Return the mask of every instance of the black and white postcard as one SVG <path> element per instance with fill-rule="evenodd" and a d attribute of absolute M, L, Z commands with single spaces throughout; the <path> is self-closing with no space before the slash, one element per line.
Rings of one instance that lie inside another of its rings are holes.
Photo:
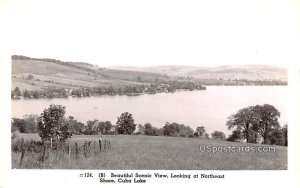
<path fill-rule="evenodd" d="M 249 1 L 224 0 L 204 1 L 163 0 L 67 1 L 5 1 L 0 3 L 1 74 L 1 170 L 0 187 L 81 186 L 91 187 L 114 186 L 166 186 L 182 183 L 193 186 L 230 186 L 241 183 L 247 187 L 260 186 L 282 187 L 288 184 L 292 187 L 300 186 L 295 177 L 299 172 L 299 139 L 297 135 L 299 131 L 300 41 L 300 3 L 295 1 Z"/>

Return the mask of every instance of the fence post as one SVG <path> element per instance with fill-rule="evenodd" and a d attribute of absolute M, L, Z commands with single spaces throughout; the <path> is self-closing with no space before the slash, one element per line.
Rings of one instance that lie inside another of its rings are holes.
<path fill-rule="evenodd" d="M 47 145 L 44 145 L 43 153 L 42 158 L 42 162 L 44 162 L 45 158 L 45 156 Z"/>
<path fill-rule="evenodd" d="M 75 142 L 75 149 L 76 159 L 78 159 L 78 152 L 79 154 L 78 146 L 77 142 Z"/>
<path fill-rule="evenodd" d="M 88 152 L 89 150 L 89 156 L 91 153 L 91 143 L 93 142 L 89 141 L 88 140 L 87 147 Z"/>
<path fill-rule="evenodd" d="M 70 159 L 71 156 L 71 147 L 69 142 L 68 151 L 68 155 Z"/>
<path fill-rule="evenodd" d="M 20 169 L 21 168 L 25 154 L 26 150 L 26 147 L 23 147 L 22 150 L 21 157 L 19 165 Z"/>
<path fill-rule="evenodd" d="M 49 166 L 52 166 L 52 151 L 53 145 L 52 138 L 50 138 L 50 145 L 49 158 Z"/>
<path fill-rule="evenodd" d="M 104 139 L 104 150 L 106 150 L 106 139 Z"/>
<path fill-rule="evenodd" d="M 21 147 L 20 145 L 20 150 L 22 153 L 22 149 L 24 145 L 24 138 L 22 138 Z"/>
<path fill-rule="evenodd" d="M 101 153 L 101 148 L 102 150 L 101 145 L 101 140 L 99 138 L 99 148 Z"/>
<path fill-rule="evenodd" d="M 96 144 L 94 140 L 93 150 L 94 148 L 94 155 L 96 155 L 96 150 L 95 146 Z"/>
<path fill-rule="evenodd" d="M 87 157 L 86 153 L 87 147 L 87 141 L 85 141 L 85 143 L 83 147 L 84 147 L 84 153 L 85 159 Z"/>
<path fill-rule="evenodd" d="M 64 159 L 65 146 L 64 142 L 63 144 L 62 149 L 62 159 Z M 60 161 L 62 161 L 61 159 Z"/>

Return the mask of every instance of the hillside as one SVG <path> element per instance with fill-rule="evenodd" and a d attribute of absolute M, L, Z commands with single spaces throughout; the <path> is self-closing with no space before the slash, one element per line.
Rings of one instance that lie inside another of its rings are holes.
<path fill-rule="evenodd" d="M 119 70 L 130 70 L 148 72 L 156 73 L 165 74 L 169 76 L 187 76 L 203 80 L 210 80 L 214 79 L 221 80 L 241 80 L 245 79 L 247 80 L 258 81 L 275 80 L 283 82 L 287 82 L 287 69 L 280 67 L 273 66 L 267 65 L 254 65 L 234 66 L 226 65 L 228 66 L 206 67 L 184 66 L 166 66 L 144 67 L 115 66 L 109 68 Z"/>
<path fill-rule="evenodd" d="M 148 84 L 157 81 L 166 81 L 171 79 L 167 76 L 165 76 L 155 73 L 148 73 L 132 71 L 117 70 L 102 68 L 85 63 L 73 62 L 62 62 L 57 60 L 47 59 L 38 59 L 21 56 L 12 56 L 12 88 L 19 87 L 21 91 L 26 90 L 43 90 L 49 88 L 79 88 L 83 87 L 87 88 L 100 87 L 107 87 L 111 86 L 116 87 L 122 87 L 130 85 L 135 85 Z"/>
<path fill-rule="evenodd" d="M 12 98 L 22 95 L 27 98 L 36 97 L 34 98 L 45 97 L 65 97 L 69 95 L 84 96 L 98 95 L 133 94 L 167 92 L 173 92 L 179 90 L 197 90 L 206 89 L 201 85 L 284 85 L 287 81 L 287 70 L 279 67 L 260 65 L 236 66 L 203 67 L 181 66 L 132 67 L 114 67 L 104 68 L 81 62 L 64 62 L 59 60 L 42 58 L 33 58 L 14 55 L 12 58 L 12 91 L 18 87 L 20 91 L 13 91 Z M 26 93 L 25 90 L 32 91 L 31 93 Z"/>

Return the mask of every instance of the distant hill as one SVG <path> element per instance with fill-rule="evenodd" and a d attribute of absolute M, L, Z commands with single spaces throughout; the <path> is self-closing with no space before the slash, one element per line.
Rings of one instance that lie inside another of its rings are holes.
<path fill-rule="evenodd" d="M 26 89 L 29 90 L 43 90 L 49 88 L 79 88 L 108 87 L 110 86 L 117 87 L 133 85 L 149 84 L 156 81 L 163 81 L 170 80 L 169 76 L 164 76 L 157 73 L 148 73 L 132 71 L 118 70 L 98 67 L 87 63 L 75 62 L 64 62 L 52 59 L 32 58 L 24 56 L 13 55 L 12 58 L 12 89 L 19 87 L 22 91 Z"/>
<path fill-rule="evenodd" d="M 185 76 L 206 80 L 214 79 L 221 80 L 241 80 L 243 79 L 256 81 L 261 80 L 259 81 L 275 80 L 283 82 L 287 82 L 288 75 L 287 73 L 287 69 L 281 67 L 266 65 L 249 65 L 237 66 L 225 65 L 227 66 L 206 67 L 184 66 L 164 66 L 142 67 L 118 66 L 109 67 L 110 69 L 121 70 L 132 70 L 136 71 L 149 72 L 163 74 L 170 76 Z"/>
<path fill-rule="evenodd" d="M 126 86 L 145 85 L 165 83 L 176 83 L 173 81 L 185 81 L 207 85 L 238 85 L 242 84 L 251 85 L 281 85 L 287 82 L 287 70 L 283 68 L 271 66 L 261 65 L 233 66 L 204 67 L 182 66 L 166 66 L 144 67 L 109 67 L 107 68 L 95 66 L 88 63 L 80 62 L 64 62 L 59 60 L 43 58 L 32 58 L 24 56 L 14 55 L 12 58 L 12 89 L 19 87 L 20 90 L 42 91 L 50 88 L 55 89 L 69 89 L 109 87 L 110 86 L 117 88 Z M 187 84 L 181 83 L 182 86 Z"/>

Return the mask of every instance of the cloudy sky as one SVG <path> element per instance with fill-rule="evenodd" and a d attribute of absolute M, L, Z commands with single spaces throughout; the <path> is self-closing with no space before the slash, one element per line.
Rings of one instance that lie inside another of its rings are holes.
<path fill-rule="evenodd" d="M 299 11 L 299 5 L 297 1 L 281 0 L 192 0 L 131 0 L 61 1 L 51 0 L 47 1 L 37 0 L 10 1 L 2 0 L 0 4 L 1 41 L 5 41 L 5 51 L 11 54 L 18 54 L 33 57 L 53 58 L 68 61 L 82 61 L 103 66 L 123 65 L 140 66 L 167 65 L 186 65 L 209 66 L 233 64 L 258 64 L 289 65 L 299 61 L 300 42 Z"/>

